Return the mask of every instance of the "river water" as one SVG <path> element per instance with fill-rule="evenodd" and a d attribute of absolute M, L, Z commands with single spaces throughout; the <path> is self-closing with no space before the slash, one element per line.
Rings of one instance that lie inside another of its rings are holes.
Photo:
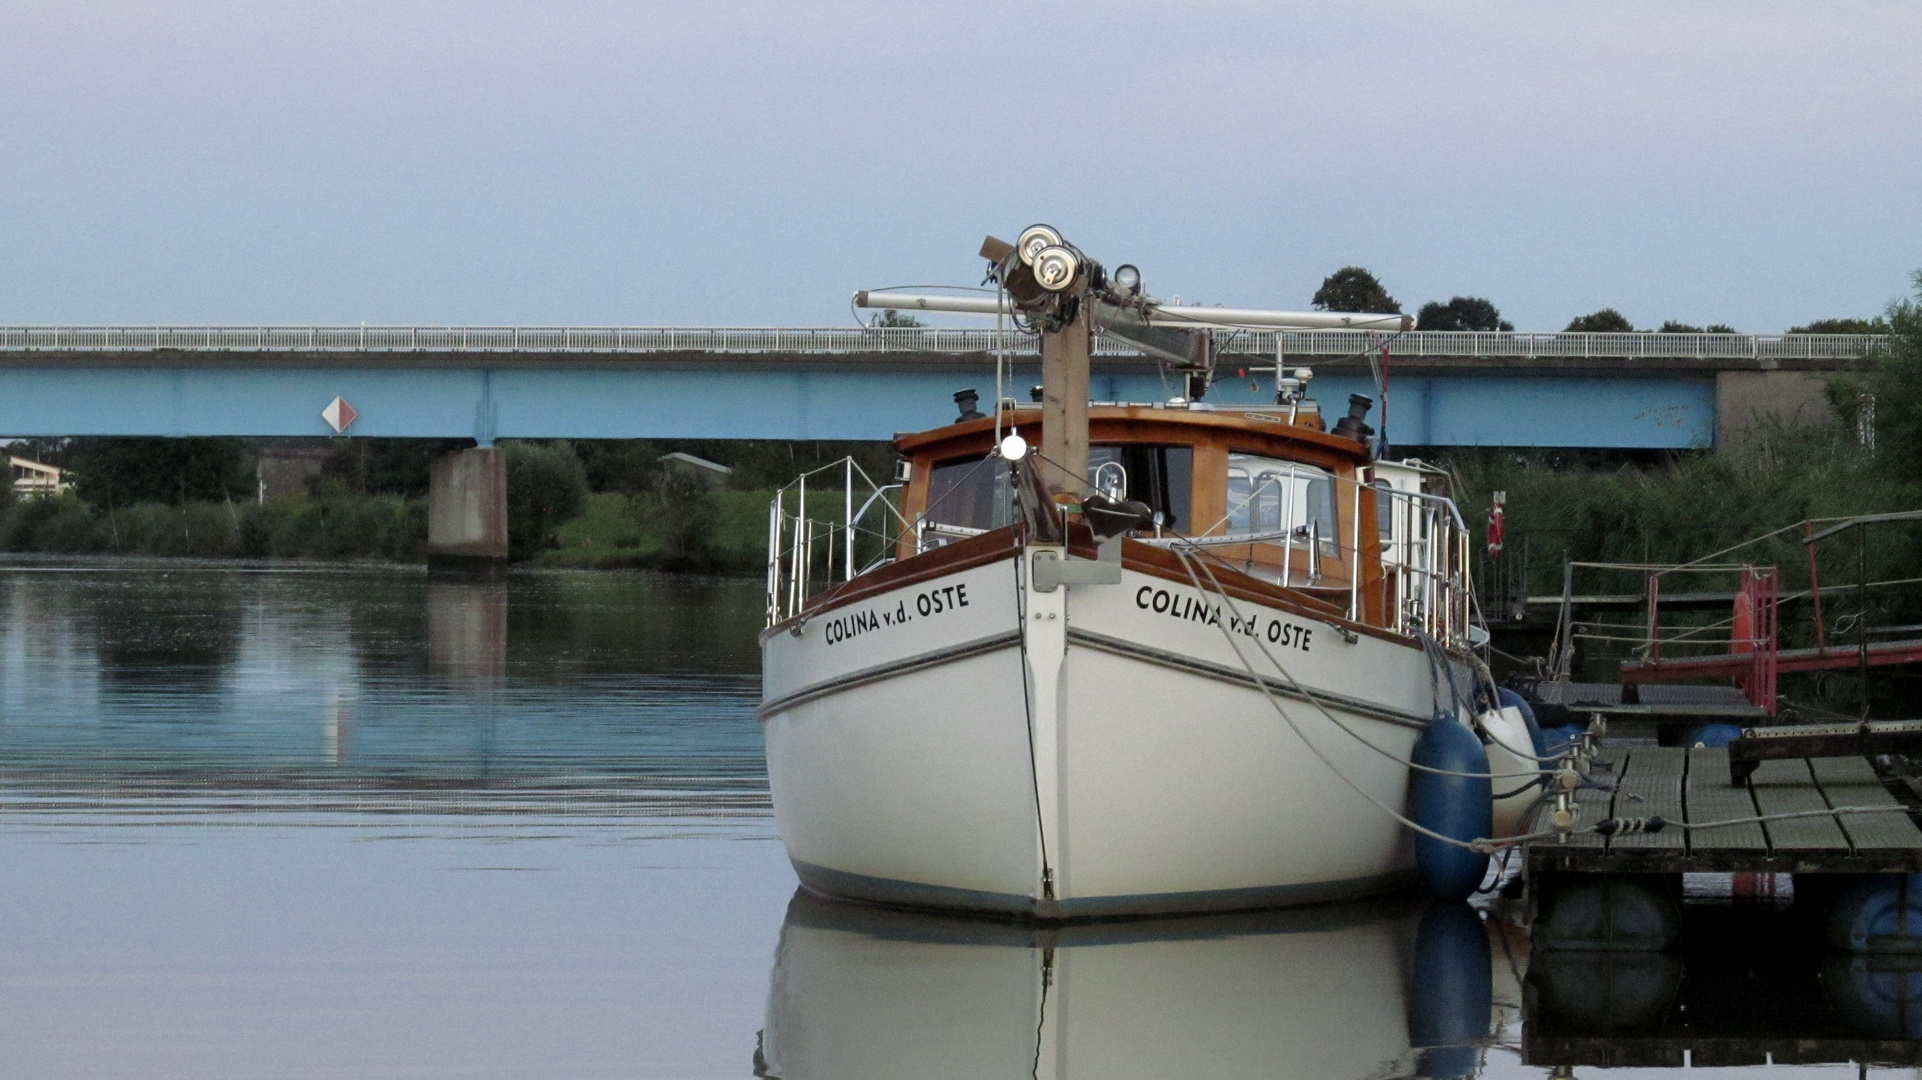
<path fill-rule="evenodd" d="M 1051 931 L 855 908 L 798 897 L 769 809 L 757 727 L 759 583 L 611 573 L 515 574 L 502 584 L 439 582 L 407 569 L 14 560 L 0 565 L 0 1055 L 10 1078 L 582 1077 L 991 1078 L 1546 1076 L 1557 1062 L 1587 1076 L 1612 1063 L 1624 1075 L 1859 1075 L 1851 1060 L 1912 1061 L 1907 973 L 1867 972 L 1818 956 L 1779 960 L 1574 958 L 1529 968 L 1526 938 L 1502 904 L 1444 909 L 1407 898 L 1286 913 L 1106 924 Z M 1770 1058 L 1824 1063 L 1736 1068 Z M 1766 912 L 1744 934 L 1773 934 Z"/>

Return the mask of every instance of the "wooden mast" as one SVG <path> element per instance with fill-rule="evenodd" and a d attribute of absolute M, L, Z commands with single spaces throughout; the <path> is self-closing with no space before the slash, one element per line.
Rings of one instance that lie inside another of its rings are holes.
<path fill-rule="evenodd" d="M 1057 490 L 1079 495 L 1087 483 L 1089 447 L 1089 396 L 1091 337 L 1085 274 L 1071 295 L 1078 310 L 1073 320 L 1041 335 L 1042 382 L 1043 387 L 1041 467 L 1043 479 Z"/>

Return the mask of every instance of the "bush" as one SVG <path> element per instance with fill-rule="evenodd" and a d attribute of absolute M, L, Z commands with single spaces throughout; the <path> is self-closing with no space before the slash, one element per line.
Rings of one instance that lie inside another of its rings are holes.
<path fill-rule="evenodd" d="M 0 550 L 52 553 L 97 553 L 179 557 L 376 558 L 413 563 L 423 559 L 427 516 L 425 501 L 389 496 L 340 496 L 326 499 L 282 498 L 265 503 L 191 502 L 176 506 L 147 502 L 99 513 L 72 496 L 28 499 L 0 516 Z"/>
<path fill-rule="evenodd" d="M 557 527 L 582 513 L 589 490 L 586 470 L 570 444 L 559 441 L 551 443 L 513 442 L 505 445 L 507 472 L 507 504 L 510 559 L 528 559 L 553 546 Z"/>
<path fill-rule="evenodd" d="M 715 568 L 715 536 L 720 517 L 714 494 L 705 480 L 685 470 L 664 469 L 659 471 L 654 490 L 634 502 L 644 528 L 651 526 L 663 542 L 662 569 L 686 571 L 707 571 Z"/>
<path fill-rule="evenodd" d="M 6 550 L 37 552 L 66 552 L 87 550 L 84 546 L 92 527 L 94 514 L 84 502 L 69 494 L 20 500 L 4 518 L 4 528 L 0 528 L 0 543 Z"/>

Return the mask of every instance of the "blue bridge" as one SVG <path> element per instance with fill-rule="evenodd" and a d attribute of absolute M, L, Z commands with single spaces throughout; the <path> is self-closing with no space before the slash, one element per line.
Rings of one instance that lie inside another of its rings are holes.
<path fill-rule="evenodd" d="M 507 561 L 505 465 L 492 443 L 501 438 L 723 438 L 877 440 L 951 421 L 953 391 L 972 386 L 991 401 L 999 366 L 1005 395 L 1022 399 L 1039 374 L 1034 339 L 991 331 L 910 328 L 838 329 L 357 327 L 0 327 L 0 436 L 275 436 L 472 437 L 478 446 L 443 457 L 432 470 L 428 546 L 429 566 L 496 571 Z M 1829 373 L 1861 363 L 1887 343 L 1875 337 L 1630 334 L 1408 333 L 1385 339 L 1365 331 L 1226 333 L 1210 399 L 1225 404 L 1271 401 L 1274 365 L 1314 370 L 1310 393 L 1338 414 L 1352 392 L 1382 398 L 1374 417 L 1396 447 L 1459 446 L 1687 449 L 1726 443 L 1761 416 L 1808 420 L 1828 411 L 1822 388 Z M 1140 354 L 1103 342 L 1094 359 L 1091 397 L 1106 401 L 1165 401 L 1186 389 Z"/>
<path fill-rule="evenodd" d="M 1039 373 L 1033 338 L 989 330 L 883 329 L 352 327 L 0 327 L 0 436 L 127 435 L 333 435 L 321 412 L 337 396 L 357 413 L 346 434 L 363 436 L 509 438 L 634 438 L 882 439 L 949 421 L 952 391 L 972 385 L 991 398 L 998 352 L 1006 356 L 1008 395 L 1023 399 Z M 1408 333 L 1389 340 L 1357 331 L 1237 332 L 1225 338 L 1213 400 L 1229 403 L 1271 400 L 1272 376 L 1251 369 L 1276 363 L 1315 370 L 1311 393 L 1334 411 L 1353 392 L 1377 396 L 1371 360 L 1386 371 L 1389 436 L 1396 446 L 1477 445 L 1676 449 L 1714 446 L 1753 422 L 1757 413 L 1806 418 L 1827 408 L 1820 393 L 1827 374 L 1859 363 L 1884 343 L 1880 338 L 1844 335 Z M 1105 345 L 1097 350 L 1092 392 L 1098 400 L 1157 401 L 1183 392 L 1139 354 Z"/>

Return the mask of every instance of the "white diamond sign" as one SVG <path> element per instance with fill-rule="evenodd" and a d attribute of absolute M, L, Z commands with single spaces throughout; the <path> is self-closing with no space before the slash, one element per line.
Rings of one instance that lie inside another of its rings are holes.
<path fill-rule="evenodd" d="M 342 433 L 357 418 L 357 411 L 343 398 L 337 395 L 321 412 L 321 417 L 326 421 L 336 434 Z"/>

